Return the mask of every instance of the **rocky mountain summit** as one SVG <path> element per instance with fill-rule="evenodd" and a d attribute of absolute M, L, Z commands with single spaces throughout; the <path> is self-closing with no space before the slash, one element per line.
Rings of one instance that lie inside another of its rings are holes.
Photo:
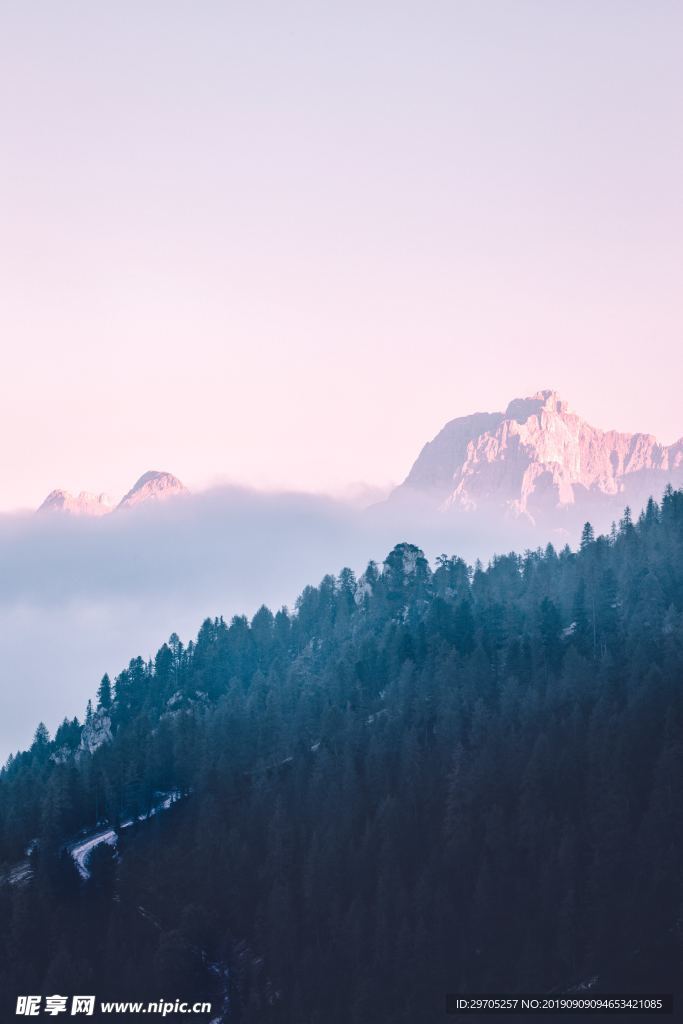
<path fill-rule="evenodd" d="M 119 503 L 119 508 L 131 508 L 150 501 L 161 501 L 180 495 L 189 493 L 187 489 L 178 478 L 167 472 L 149 471 L 140 477 Z"/>
<path fill-rule="evenodd" d="M 629 504 L 638 510 L 650 494 L 659 497 L 667 484 L 680 485 L 683 480 L 683 438 L 669 446 L 661 445 L 653 435 L 642 433 L 629 434 L 595 428 L 569 409 L 568 404 L 553 390 L 542 390 L 530 397 L 512 400 L 504 412 L 474 414 L 452 420 L 421 451 L 405 481 L 391 493 L 390 502 L 421 500 L 437 511 L 501 512 L 511 517 L 523 517 L 532 523 L 594 517 L 600 522 Z"/>
<path fill-rule="evenodd" d="M 57 512 L 80 516 L 102 516 L 117 509 L 132 508 L 150 502 L 164 501 L 172 497 L 189 493 L 187 489 L 178 478 L 167 472 L 149 471 L 140 477 L 118 504 L 104 494 L 97 495 L 86 492 L 82 492 L 76 496 L 64 490 L 58 489 L 52 491 L 38 509 L 39 512 Z"/>
<path fill-rule="evenodd" d="M 55 489 L 49 493 L 39 508 L 39 512 L 59 512 L 79 516 L 102 516 L 112 511 L 115 506 L 111 498 L 105 494 L 95 494 L 83 491 L 76 496 L 62 489 Z"/>

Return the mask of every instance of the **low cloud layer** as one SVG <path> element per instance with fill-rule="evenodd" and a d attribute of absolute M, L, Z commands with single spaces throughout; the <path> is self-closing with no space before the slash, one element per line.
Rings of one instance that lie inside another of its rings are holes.
<path fill-rule="evenodd" d="M 44 720 L 52 732 L 63 716 L 80 715 L 105 670 L 113 676 L 135 656 L 149 657 L 174 630 L 186 641 L 193 637 L 206 616 L 254 613 L 263 602 L 274 609 L 293 603 L 304 586 L 348 565 L 360 573 L 371 557 L 381 562 L 394 544 L 405 539 L 420 545 L 432 559 L 440 551 L 459 554 L 471 560 L 519 542 L 486 532 L 477 518 L 426 517 L 424 510 L 377 507 L 365 511 L 326 498 L 297 494 L 265 494 L 234 488 L 222 488 L 202 494 L 94 519 L 52 515 L 6 516 L 0 519 L 0 760 L 29 743 L 38 720 Z"/>

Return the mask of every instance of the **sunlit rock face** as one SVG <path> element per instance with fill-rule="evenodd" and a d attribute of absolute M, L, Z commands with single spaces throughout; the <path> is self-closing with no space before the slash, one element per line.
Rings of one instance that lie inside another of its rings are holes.
<path fill-rule="evenodd" d="M 38 512 L 59 512 L 79 516 L 99 516 L 107 514 L 113 510 L 114 504 L 107 494 L 94 494 L 83 491 L 76 496 L 62 489 L 54 489 L 46 498 L 39 508 Z"/>
<path fill-rule="evenodd" d="M 499 511 L 536 522 L 569 510 L 587 514 L 630 503 L 637 507 L 652 493 L 657 498 L 667 483 L 680 484 L 683 480 L 683 439 L 664 447 L 651 435 L 598 430 L 573 412 L 555 391 L 545 390 L 527 398 L 512 400 L 504 413 L 479 413 L 451 421 L 424 447 L 404 483 L 392 493 L 391 502 L 417 496 L 437 510 Z"/>
<path fill-rule="evenodd" d="M 117 505 L 107 494 L 94 494 L 84 491 L 74 495 L 62 489 L 56 489 L 51 492 L 37 510 L 41 513 L 61 513 L 77 516 L 92 516 L 96 517 L 108 514 L 116 509 L 133 508 L 150 502 L 154 503 L 189 493 L 187 489 L 178 478 L 169 473 L 151 470 L 142 475 Z"/>
<path fill-rule="evenodd" d="M 118 508 L 129 508 L 151 501 L 161 501 L 169 498 L 188 493 L 187 489 L 178 478 L 167 472 L 149 471 L 138 479 L 134 486 L 124 497 L 119 504 Z"/>

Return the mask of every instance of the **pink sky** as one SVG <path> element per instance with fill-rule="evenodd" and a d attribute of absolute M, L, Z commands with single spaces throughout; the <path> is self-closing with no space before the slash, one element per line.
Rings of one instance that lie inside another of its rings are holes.
<path fill-rule="evenodd" d="M 680 59 L 683 8 L 678 2 L 427 2 L 199 4 L 171 2 L 40 5 L 24 0 L 4 4 L 0 19 L 0 113 L 3 129 L 0 169 L 0 339 L 0 431 L 4 444 L 0 509 L 37 505 L 53 486 L 123 493 L 148 468 L 169 469 L 195 489 L 221 478 L 269 487 L 339 490 L 351 481 L 400 481 L 421 447 L 450 418 L 553 386 L 596 426 L 651 431 L 667 443 L 682 435 L 683 69 Z"/>

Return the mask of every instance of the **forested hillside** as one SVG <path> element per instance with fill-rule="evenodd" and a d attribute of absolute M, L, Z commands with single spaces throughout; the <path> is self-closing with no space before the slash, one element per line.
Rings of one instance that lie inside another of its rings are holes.
<path fill-rule="evenodd" d="M 486 568 L 443 555 L 432 568 L 417 547 L 403 543 L 357 579 L 349 568 L 302 592 L 294 612 L 261 609 L 252 619 L 207 620 L 187 647 L 174 635 L 150 664 L 136 658 L 112 683 L 105 677 L 84 723 L 65 721 L 52 740 L 41 725 L 30 750 L 9 760 L 0 781 L 0 992 L 91 992 L 120 999 L 194 996 L 221 1000 L 227 968 L 230 1021 L 359 1024 L 440 1020 L 446 991 L 563 990 L 597 977 L 597 988 L 671 990 L 683 944 L 683 492 L 669 490 L 633 523 L 628 511 L 610 536 L 595 537 L 587 524 L 579 551 L 540 550 L 495 558 Z M 121 833 L 118 850 L 100 845 L 91 857 L 89 880 L 81 879 L 65 846 L 80 830 L 146 811 L 163 792 L 183 794 L 170 810 Z M 18 882 L 11 872 L 23 860 L 28 865 Z"/>

